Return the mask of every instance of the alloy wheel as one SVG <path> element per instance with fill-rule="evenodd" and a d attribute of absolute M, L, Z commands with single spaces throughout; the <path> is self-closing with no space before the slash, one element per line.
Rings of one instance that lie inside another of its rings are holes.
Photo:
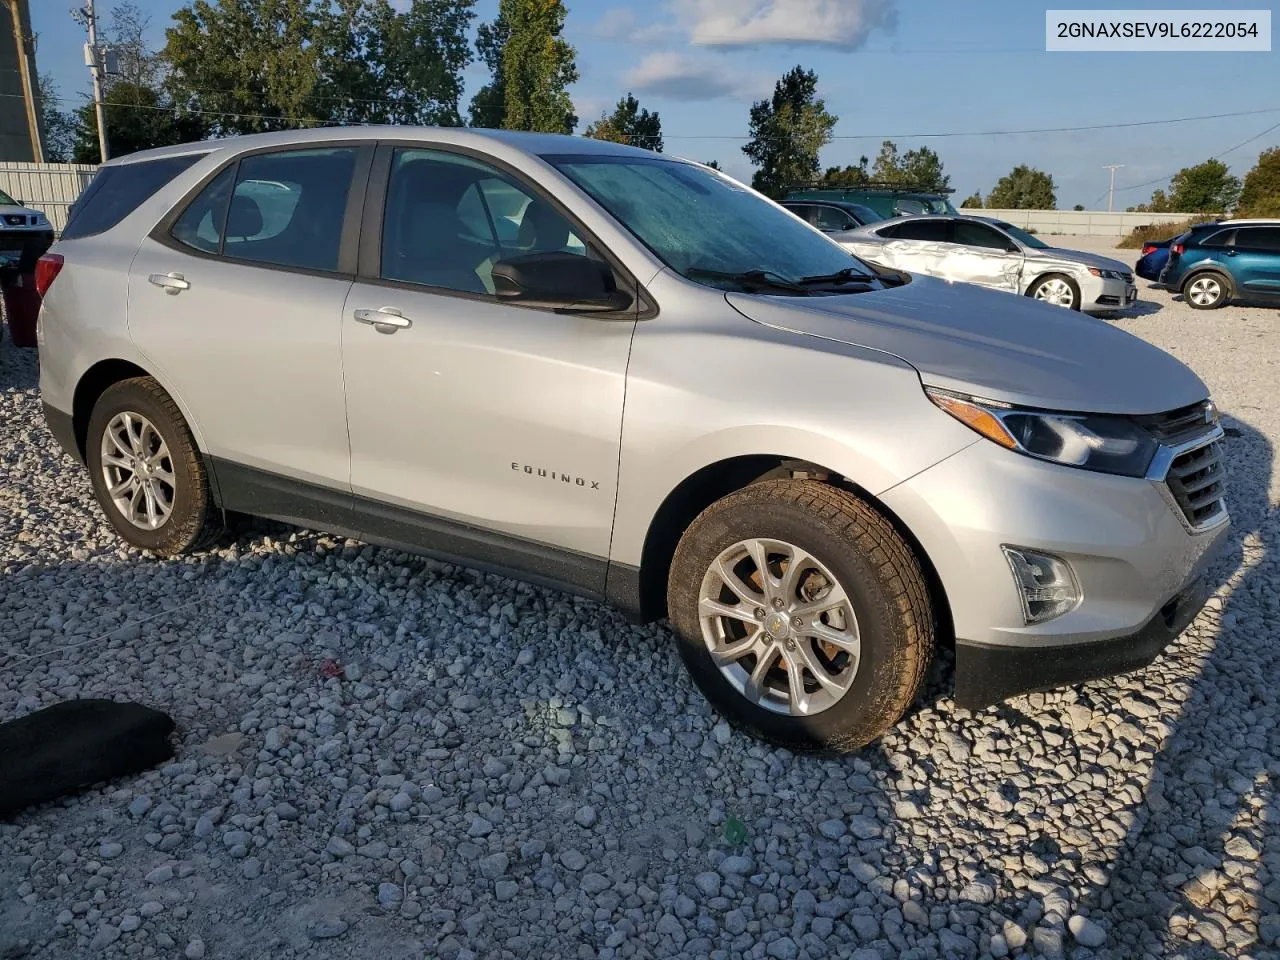
<path fill-rule="evenodd" d="M 847 694 L 858 671 L 861 649 L 858 625 L 848 594 L 825 565 L 794 544 L 778 540 L 757 538 L 740 541 L 722 552 L 706 571 L 698 598 L 702 638 L 721 673 L 748 701 L 770 711 L 795 716 L 810 716 L 831 708 Z"/>
<path fill-rule="evenodd" d="M 1186 297 L 1199 306 L 1207 306 L 1216 302 L 1222 295 L 1222 288 L 1220 282 L 1212 276 L 1203 276 L 1194 280 L 1188 287 Z"/>
<path fill-rule="evenodd" d="M 1075 294 L 1068 282 L 1059 278 L 1053 278 L 1040 284 L 1035 291 L 1034 299 L 1055 305 L 1070 308 L 1074 306 Z"/>
<path fill-rule="evenodd" d="M 102 471 L 108 495 L 122 516 L 133 526 L 146 530 L 156 530 L 168 520 L 173 511 L 176 483 L 171 455 L 163 437 L 148 419 L 135 412 L 121 412 L 110 420 L 101 439 L 101 457 Z"/>

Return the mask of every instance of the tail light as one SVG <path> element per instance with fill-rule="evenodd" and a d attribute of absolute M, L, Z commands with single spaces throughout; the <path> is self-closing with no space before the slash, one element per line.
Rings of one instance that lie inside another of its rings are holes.
<path fill-rule="evenodd" d="M 35 285 L 38 295 L 43 298 L 63 267 L 64 259 L 63 255 L 46 253 L 37 260 L 35 271 Z"/>
<path fill-rule="evenodd" d="M 1143 256 L 1148 255 L 1152 253 L 1158 248 L 1153 244 L 1144 244 L 1141 251 Z"/>
<path fill-rule="evenodd" d="M 1171 253 L 1180 256 L 1185 252 L 1185 248 L 1182 243 L 1178 243 L 1171 246 Z"/>

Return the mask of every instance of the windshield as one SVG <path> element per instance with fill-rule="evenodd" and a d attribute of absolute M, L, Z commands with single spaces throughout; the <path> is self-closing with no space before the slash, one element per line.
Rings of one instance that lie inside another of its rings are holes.
<path fill-rule="evenodd" d="M 735 289 L 748 287 L 732 278 L 750 273 L 788 282 L 845 271 L 873 272 L 838 244 L 739 184 L 702 167 L 669 159 L 622 156 L 563 156 L 545 158 L 594 199 L 674 271 L 696 282 Z"/>
<path fill-rule="evenodd" d="M 1032 234 L 1008 223 L 1002 222 L 996 222 L 996 226 L 1023 245 L 1036 249 L 1047 249 L 1049 245 L 1040 240 Z"/>
<path fill-rule="evenodd" d="M 14 206 L 18 205 L 17 202 L 6 193 L 0 189 L 0 205 L 7 205 Z"/>

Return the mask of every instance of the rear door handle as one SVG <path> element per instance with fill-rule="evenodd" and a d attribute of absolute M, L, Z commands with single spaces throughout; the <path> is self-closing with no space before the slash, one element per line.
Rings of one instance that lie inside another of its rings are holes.
<path fill-rule="evenodd" d="M 173 295 L 190 288 L 190 284 L 180 273 L 173 272 L 166 274 L 151 274 L 148 278 L 150 283 L 165 290 L 169 294 Z"/>
<path fill-rule="evenodd" d="M 391 334 L 400 329 L 409 328 L 413 322 L 394 307 L 383 307 L 376 310 L 368 309 L 356 309 L 353 313 L 354 319 L 358 322 L 371 325 L 380 333 Z"/>

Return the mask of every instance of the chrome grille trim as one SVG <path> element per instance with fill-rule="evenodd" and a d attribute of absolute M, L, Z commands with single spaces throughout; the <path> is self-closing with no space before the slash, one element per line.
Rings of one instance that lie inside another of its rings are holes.
<path fill-rule="evenodd" d="M 1160 446 L 1146 476 L 1156 485 L 1189 532 L 1198 533 L 1215 528 L 1230 519 L 1225 502 L 1225 487 L 1226 468 L 1222 457 L 1221 442 L 1225 435 L 1221 426 L 1215 423 L 1210 430 L 1180 444 Z"/>

